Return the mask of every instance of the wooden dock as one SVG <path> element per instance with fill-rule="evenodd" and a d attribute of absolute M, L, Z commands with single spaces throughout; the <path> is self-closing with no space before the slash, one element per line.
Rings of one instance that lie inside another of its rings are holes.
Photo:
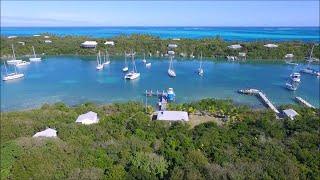
<path fill-rule="evenodd" d="M 295 100 L 299 102 L 301 104 L 305 106 L 310 108 L 314 108 L 315 110 L 315 107 L 313 106 L 308 102 L 302 98 L 300 97 L 295 97 Z"/>
<path fill-rule="evenodd" d="M 237 92 L 244 94 L 254 95 L 259 97 L 267 107 L 274 111 L 277 114 L 281 113 L 278 110 L 271 102 L 264 93 L 263 94 L 260 90 L 254 89 L 246 89 L 244 90 L 240 90 Z"/>

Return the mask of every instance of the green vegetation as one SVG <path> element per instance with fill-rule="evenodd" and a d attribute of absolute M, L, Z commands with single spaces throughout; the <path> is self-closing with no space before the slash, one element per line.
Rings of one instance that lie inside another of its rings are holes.
<path fill-rule="evenodd" d="M 11 48 L 11 44 L 15 44 L 17 56 L 32 55 L 32 50 L 31 46 L 34 45 L 37 53 L 39 54 L 54 55 L 96 55 L 97 50 L 103 50 L 108 49 L 109 53 L 114 56 L 122 56 L 126 50 L 128 52 L 133 48 L 141 57 L 144 52 L 148 55 L 149 52 L 154 57 L 160 57 L 166 53 L 168 49 L 168 44 L 173 43 L 177 44 L 178 46 L 175 50 L 176 54 L 180 55 L 181 53 L 189 57 L 192 53 L 195 57 L 199 57 L 202 51 L 204 57 L 216 58 L 220 58 L 224 59 L 227 55 L 232 55 L 237 56 L 239 52 L 243 52 L 247 53 L 248 59 L 269 59 L 278 60 L 283 59 L 286 54 L 293 53 L 296 60 L 304 60 L 304 57 L 309 55 L 312 45 L 311 43 L 307 43 L 295 41 L 285 42 L 279 42 L 279 47 L 271 49 L 262 46 L 267 43 L 273 43 L 268 41 L 246 42 L 227 42 L 218 37 L 214 38 L 196 39 L 181 39 L 180 41 L 176 41 L 168 39 L 161 39 L 157 37 L 144 35 L 119 36 L 112 38 L 95 38 L 75 36 L 68 36 L 60 37 L 49 34 L 53 43 L 45 45 L 43 37 L 20 37 L 12 39 L 1 37 L 1 57 L 5 59 L 12 55 Z M 97 49 L 85 49 L 80 47 L 80 44 L 86 40 L 94 40 L 99 43 Z M 231 50 L 226 46 L 237 43 L 241 44 L 244 47 L 240 50 Z M 319 59 L 320 55 L 320 47 L 316 46 L 314 49 L 313 56 Z M 116 45 L 114 46 L 109 46 L 102 44 L 107 40 L 113 40 Z M 25 45 L 18 44 L 19 41 L 25 42 Z"/>
<path fill-rule="evenodd" d="M 131 102 L 100 106 L 88 103 L 74 107 L 69 107 L 61 103 L 50 105 L 45 105 L 38 109 L 19 112 L 9 112 L 1 113 L 1 179 L 145 179 L 320 179 L 319 129 L 320 121 L 320 111 L 297 106 L 292 106 L 300 115 L 294 120 L 285 119 L 277 120 L 271 111 L 263 110 L 254 110 L 241 106 L 236 106 L 230 101 L 206 99 L 198 102 L 183 104 L 170 104 L 170 109 L 180 109 L 187 110 L 191 113 L 200 113 L 223 118 L 225 123 L 218 125 L 213 122 L 207 122 L 191 128 L 188 123 L 179 122 L 175 123 L 152 121 L 149 114 L 144 114 L 145 110 L 142 104 Z M 97 112 L 100 119 L 100 123 L 88 126 L 75 123 L 77 116 L 90 110 Z M 47 127 L 56 128 L 59 139 L 44 139 L 32 138 L 33 134 Z"/>

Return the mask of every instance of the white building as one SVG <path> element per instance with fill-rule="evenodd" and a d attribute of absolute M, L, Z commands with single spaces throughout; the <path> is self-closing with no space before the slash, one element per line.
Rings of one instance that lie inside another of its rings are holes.
<path fill-rule="evenodd" d="M 279 46 L 275 44 L 265 44 L 264 47 L 271 48 L 277 48 Z"/>
<path fill-rule="evenodd" d="M 243 47 L 239 44 L 235 44 L 233 45 L 229 45 L 228 48 L 233 49 L 239 49 Z"/>
<path fill-rule="evenodd" d="M 40 37 L 42 35 L 36 34 L 32 36 L 36 37 Z"/>
<path fill-rule="evenodd" d="M 170 55 L 174 55 L 176 53 L 173 51 L 168 51 L 169 56 Z"/>
<path fill-rule="evenodd" d="M 44 42 L 48 44 L 52 43 L 52 41 L 50 40 L 45 40 Z"/>
<path fill-rule="evenodd" d="M 8 36 L 8 40 L 9 39 L 17 38 L 17 36 Z"/>
<path fill-rule="evenodd" d="M 95 41 L 86 41 L 82 43 L 81 42 L 81 46 L 85 48 L 95 48 L 96 47 L 98 43 Z"/>
<path fill-rule="evenodd" d="M 47 128 L 46 130 L 38 132 L 32 136 L 35 137 L 41 137 L 52 138 L 56 138 L 57 136 L 57 132 L 56 130 L 51 128 Z"/>
<path fill-rule="evenodd" d="M 21 41 L 19 42 L 18 43 L 24 46 L 25 44 L 25 42 Z"/>
<path fill-rule="evenodd" d="M 114 46 L 115 45 L 114 41 L 107 41 L 103 44 L 108 45 Z"/>
<path fill-rule="evenodd" d="M 168 47 L 171 48 L 177 48 L 179 46 L 176 44 L 168 44 Z"/>
<path fill-rule="evenodd" d="M 97 114 L 97 113 L 90 111 L 89 112 L 85 114 L 79 115 L 76 121 L 76 123 L 79 123 L 87 125 L 92 124 L 98 123 L 99 121 Z"/>
<path fill-rule="evenodd" d="M 291 109 L 285 109 L 287 110 L 283 110 L 284 115 L 292 120 L 294 120 L 295 116 L 299 115 L 295 110 Z"/>
<path fill-rule="evenodd" d="M 184 111 L 158 111 L 157 114 L 157 120 L 168 121 L 189 121 L 188 113 Z"/>
<path fill-rule="evenodd" d="M 44 36 L 44 38 L 48 39 L 49 38 L 51 37 L 49 36 Z"/>
<path fill-rule="evenodd" d="M 287 59 L 293 58 L 295 56 L 292 54 L 286 54 L 285 57 Z"/>

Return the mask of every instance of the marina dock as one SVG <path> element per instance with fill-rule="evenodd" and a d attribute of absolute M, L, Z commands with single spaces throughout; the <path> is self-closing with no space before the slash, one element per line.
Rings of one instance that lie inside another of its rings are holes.
<path fill-rule="evenodd" d="M 295 97 L 295 100 L 301 104 L 305 106 L 310 108 L 314 108 L 315 110 L 315 107 L 311 105 L 311 104 L 302 98 L 300 97 Z"/>
<path fill-rule="evenodd" d="M 281 113 L 277 110 L 277 109 L 271 102 L 264 93 L 259 90 L 255 89 L 246 89 L 244 90 L 239 90 L 238 92 L 242 94 L 245 94 L 254 95 L 260 98 L 266 106 L 272 110 L 277 114 Z"/>

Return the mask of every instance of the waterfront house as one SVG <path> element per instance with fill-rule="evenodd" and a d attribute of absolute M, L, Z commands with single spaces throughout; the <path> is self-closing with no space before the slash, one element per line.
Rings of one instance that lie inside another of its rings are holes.
<path fill-rule="evenodd" d="M 184 111 L 158 111 L 157 114 L 157 120 L 166 121 L 189 121 L 188 113 Z"/>
<path fill-rule="evenodd" d="M 179 46 L 176 44 L 168 44 L 168 48 L 177 48 Z"/>
<path fill-rule="evenodd" d="M 284 110 L 283 111 L 284 115 L 292 120 L 294 120 L 295 116 L 299 115 L 295 110 L 291 109 L 286 109 Z"/>
<path fill-rule="evenodd" d="M 56 130 L 51 128 L 47 128 L 46 130 L 38 132 L 32 136 L 35 137 L 41 137 L 52 138 L 56 138 L 57 136 L 57 132 Z"/>
<path fill-rule="evenodd" d="M 228 48 L 231 49 L 239 49 L 243 47 L 239 44 L 235 44 L 233 45 L 229 45 Z"/>
<path fill-rule="evenodd" d="M 264 47 L 271 48 L 277 48 L 279 46 L 275 44 L 265 44 Z"/>
<path fill-rule="evenodd" d="M 103 44 L 108 45 L 114 46 L 115 45 L 114 41 L 107 41 Z"/>
<path fill-rule="evenodd" d="M 89 112 L 85 114 L 79 115 L 76 121 L 76 123 L 79 123 L 87 125 L 98 123 L 99 121 L 97 114 L 97 113 L 90 111 Z"/>
<path fill-rule="evenodd" d="M 292 54 L 286 54 L 285 57 L 285 59 L 291 59 L 295 56 Z"/>
<path fill-rule="evenodd" d="M 176 53 L 173 51 L 168 51 L 167 54 L 170 55 L 174 55 Z"/>
<path fill-rule="evenodd" d="M 244 52 L 239 52 L 238 55 L 239 59 L 241 59 L 245 60 L 246 58 L 246 53 Z"/>
<path fill-rule="evenodd" d="M 81 42 L 81 46 L 84 48 L 96 48 L 96 47 L 98 43 L 95 41 L 86 41 L 82 43 Z"/>

